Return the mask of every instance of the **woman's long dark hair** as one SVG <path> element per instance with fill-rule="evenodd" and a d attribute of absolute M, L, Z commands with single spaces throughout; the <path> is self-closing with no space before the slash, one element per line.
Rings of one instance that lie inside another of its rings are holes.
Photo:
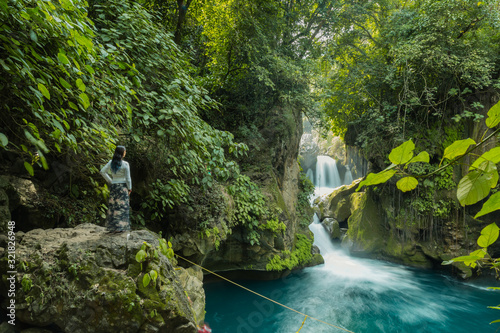
<path fill-rule="evenodd" d="M 125 150 L 126 150 L 124 146 L 117 146 L 114 153 L 111 164 L 111 169 L 113 173 L 116 173 L 120 168 L 122 164 L 123 154 L 124 156 Z"/>

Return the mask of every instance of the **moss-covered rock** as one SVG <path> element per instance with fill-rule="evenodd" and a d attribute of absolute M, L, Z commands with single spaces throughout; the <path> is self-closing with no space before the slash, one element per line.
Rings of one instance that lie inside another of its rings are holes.
<path fill-rule="evenodd" d="M 369 195 L 365 192 L 357 194 L 352 202 L 353 206 L 353 212 L 348 221 L 349 228 L 345 240 L 346 243 L 349 239 L 352 243 L 351 252 L 358 252 L 363 254 L 368 253 L 378 253 L 385 247 L 385 231 L 383 225 L 383 217 L 378 208 Z"/>
<path fill-rule="evenodd" d="M 338 221 L 332 218 L 325 218 L 322 222 L 328 231 L 332 239 L 340 239 L 341 237 L 341 233 L 340 226 Z"/>
<path fill-rule="evenodd" d="M 318 207 L 320 221 L 326 218 L 333 218 L 340 222 L 346 221 L 351 215 L 356 208 L 355 205 L 356 203 L 351 199 L 351 195 L 356 195 L 356 190 L 361 179 L 355 181 L 350 185 L 344 185 L 335 190 L 327 196 L 322 198 L 318 198 L 315 203 Z"/>
<path fill-rule="evenodd" d="M 19 262 L 15 278 L 19 287 L 16 296 L 16 318 L 21 322 L 35 326 L 55 325 L 65 332 L 196 332 L 196 324 L 203 320 L 205 303 L 200 271 L 174 268 L 170 260 L 160 253 L 154 261 L 139 264 L 134 257 L 145 241 L 154 248 L 158 245 L 158 235 L 146 230 L 134 231 L 117 235 L 106 234 L 104 228 L 89 224 L 84 224 L 73 228 L 63 229 L 33 230 L 25 234 L 21 242 L 17 244 L 16 255 Z M 154 269 L 158 275 L 156 283 L 143 284 L 143 276 Z M 5 254 L 0 260 L 2 272 L 2 284 L 6 284 L 7 258 Z"/>

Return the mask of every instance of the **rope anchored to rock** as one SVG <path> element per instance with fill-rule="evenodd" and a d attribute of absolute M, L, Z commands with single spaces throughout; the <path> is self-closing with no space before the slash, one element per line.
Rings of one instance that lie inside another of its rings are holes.
<path fill-rule="evenodd" d="M 297 332 L 299 333 L 304 325 L 307 318 L 314 320 L 327 325 L 350 333 L 355 333 L 351 331 L 342 327 L 337 326 L 311 316 L 289 307 L 276 301 L 254 291 L 237 283 L 222 276 L 199 265 L 175 253 L 175 256 L 191 264 L 201 268 L 209 273 L 237 286 L 258 296 L 278 305 L 292 311 L 302 315 L 305 317 L 303 321 L 301 326 Z"/>

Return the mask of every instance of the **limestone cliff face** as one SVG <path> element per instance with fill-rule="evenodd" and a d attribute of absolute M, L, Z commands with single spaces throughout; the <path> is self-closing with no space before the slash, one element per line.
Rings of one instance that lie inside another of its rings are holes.
<path fill-rule="evenodd" d="M 56 229 L 36 229 L 25 233 L 19 232 L 16 251 L 17 271 L 14 275 L 17 287 L 16 299 L 16 327 L 49 326 L 59 331 L 75 333 L 94 332 L 176 332 L 197 333 L 196 324 L 203 320 L 205 299 L 202 284 L 202 272 L 198 269 L 174 267 L 172 262 L 159 252 L 158 260 L 146 261 L 141 265 L 134 258 L 145 241 L 153 247 L 158 246 L 158 235 L 148 231 L 133 231 L 128 234 L 107 235 L 104 228 L 90 224 L 83 224 L 74 228 Z M 8 281 L 7 256 L 5 252 L 0 255 L 2 302 L 4 309 L 7 299 Z M 146 287 L 143 282 L 144 275 L 154 269 L 158 275 L 155 283 L 150 282 Z"/>

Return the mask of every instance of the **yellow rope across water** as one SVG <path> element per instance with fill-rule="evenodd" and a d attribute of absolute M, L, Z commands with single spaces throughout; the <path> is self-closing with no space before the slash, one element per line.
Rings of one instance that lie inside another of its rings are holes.
<path fill-rule="evenodd" d="M 301 330 L 307 318 L 311 318 L 311 319 L 335 328 L 342 330 L 346 332 L 355 333 L 349 330 L 329 323 L 314 317 L 308 315 L 299 311 L 289 307 L 276 301 L 256 292 L 239 284 L 224 277 L 201 266 L 177 254 L 174 255 L 179 258 L 208 272 L 222 279 L 235 285 L 256 295 L 267 300 L 287 309 L 302 315 L 306 317 L 305 318 L 302 325 L 297 333 Z"/>
<path fill-rule="evenodd" d="M 299 329 L 296 333 L 299 333 L 303 327 L 308 316 L 306 315 L 302 323 L 300 328 Z"/>

